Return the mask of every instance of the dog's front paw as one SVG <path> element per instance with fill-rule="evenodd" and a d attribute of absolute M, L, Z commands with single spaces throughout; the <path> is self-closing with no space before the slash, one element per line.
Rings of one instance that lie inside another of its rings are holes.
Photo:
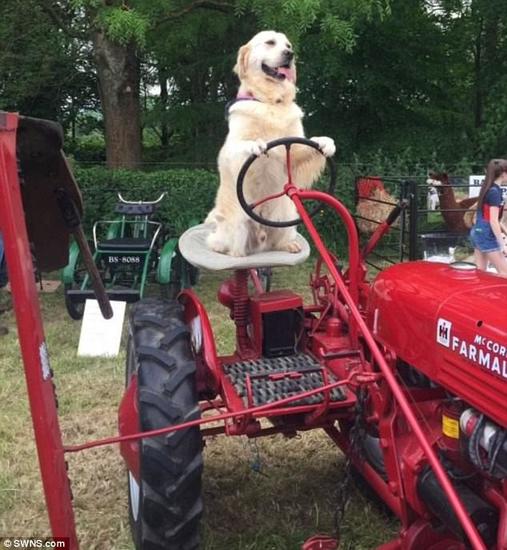
<path fill-rule="evenodd" d="M 230 256 L 235 257 L 243 257 L 247 255 L 245 250 L 236 246 L 232 246 L 234 247 L 231 247 L 227 254 Z"/>
<path fill-rule="evenodd" d="M 253 141 L 245 141 L 245 151 L 248 155 L 252 155 L 259 156 L 265 152 L 267 148 L 266 142 L 260 139 Z"/>
<path fill-rule="evenodd" d="M 206 240 L 209 249 L 215 252 L 223 254 L 228 254 L 229 243 L 219 233 L 215 227 L 215 231 L 210 232 L 207 237 Z"/>
<path fill-rule="evenodd" d="M 311 140 L 315 142 L 319 145 L 319 148 L 325 157 L 330 157 L 334 155 L 336 151 L 336 147 L 333 139 L 328 137 L 312 137 Z"/>
<path fill-rule="evenodd" d="M 295 240 L 287 243 L 283 246 L 283 250 L 287 251 L 291 253 L 296 253 L 301 252 L 302 248 L 299 242 Z"/>

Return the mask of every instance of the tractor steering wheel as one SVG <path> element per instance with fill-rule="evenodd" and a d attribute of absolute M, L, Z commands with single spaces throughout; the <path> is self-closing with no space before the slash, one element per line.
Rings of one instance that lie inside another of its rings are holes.
<path fill-rule="evenodd" d="M 284 221 L 278 221 L 268 220 L 257 214 L 253 211 L 256 207 L 268 201 L 285 195 L 285 191 L 266 197 L 252 204 L 247 203 L 243 190 L 245 176 L 250 167 L 259 156 L 252 154 L 245 162 L 239 171 L 237 182 L 237 195 L 240 204 L 249 217 L 261 224 L 277 228 L 293 226 L 301 223 L 301 218 Z M 290 161 L 290 149 L 293 144 L 298 144 L 307 146 L 316 149 L 319 153 L 323 154 L 318 144 L 315 142 L 306 138 L 298 137 L 288 137 L 274 140 L 267 143 L 266 152 L 276 147 L 284 145 L 286 149 L 287 183 L 292 183 L 292 179 Z M 326 160 L 330 171 L 330 180 L 327 192 L 332 195 L 336 186 L 336 167 L 334 162 L 329 156 Z M 322 208 L 318 205 L 308 213 L 312 217 Z"/>

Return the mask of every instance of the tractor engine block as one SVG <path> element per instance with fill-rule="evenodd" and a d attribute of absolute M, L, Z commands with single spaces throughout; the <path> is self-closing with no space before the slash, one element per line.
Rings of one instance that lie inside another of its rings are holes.
<path fill-rule="evenodd" d="M 460 263 L 448 265 L 425 262 L 415 262 L 410 264 L 399 264 L 382 272 L 373 283 L 368 299 L 366 315 L 375 339 L 391 353 L 393 367 L 412 400 L 414 408 L 467 511 L 488 548 L 504 548 L 507 541 L 498 541 L 499 533 L 500 512 L 507 496 L 507 408 L 504 403 L 507 392 L 507 285 L 505 280 L 479 271 L 469 264 Z M 389 445 L 395 446 L 401 460 L 407 503 L 421 518 L 430 516 L 459 540 L 464 540 L 463 531 L 446 496 L 423 454 L 414 444 L 414 437 L 402 421 L 397 419 L 396 437 L 389 440 Z M 363 443 L 365 460 L 385 479 L 395 478 L 395 468 L 380 443 L 386 439 L 382 426 L 373 424 Z"/>
<path fill-rule="evenodd" d="M 445 265 L 428 262 L 415 262 L 393 266 L 380 274 L 373 284 L 368 303 L 368 319 L 376 339 L 403 361 L 427 377 L 432 383 L 444 388 L 502 426 L 507 427 L 507 408 L 504 403 L 507 392 L 507 316 L 505 310 L 507 302 L 507 285 L 504 279 L 490 276 L 466 264 Z"/>

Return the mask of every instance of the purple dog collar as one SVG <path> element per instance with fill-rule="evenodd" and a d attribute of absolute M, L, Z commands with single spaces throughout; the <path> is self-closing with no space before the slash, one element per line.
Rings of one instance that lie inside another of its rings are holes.
<path fill-rule="evenodd" d="M 229 111 L 232 106 L 237 102 L 242 101 L 260 101 L 251 94 L 250 93 L 242 94 L 238 93 L 238 95 L 233 99 L 228 102 L 225 107 L 225 119 L 228 120 L 229 116 Z"/>

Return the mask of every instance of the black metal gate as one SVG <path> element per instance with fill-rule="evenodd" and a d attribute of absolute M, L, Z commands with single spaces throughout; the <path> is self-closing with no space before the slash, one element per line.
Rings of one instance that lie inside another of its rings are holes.
<path fill-rule="evenodd" d="M 472 251 L 468 238 L 469 227 L 473 221 L 473 209 L 470 205 L 474 200 L 468 197 L 470 186 L 463 177 L 453 177 L 447 183 L 431 184 L 426 177 L 382 177 L 360 176 L 355 179 L 355 216 L 361 240 L 365 242 L 377 226 L 385 220 L 390 209 L 401 203 L 405 204 L 398 221 L 366 260 L 369 265 L 376 269 L 383 269 L 389 265 L 409 260 L 426 259 L 434 259 L 442 261 L 468 258 Z"/>

